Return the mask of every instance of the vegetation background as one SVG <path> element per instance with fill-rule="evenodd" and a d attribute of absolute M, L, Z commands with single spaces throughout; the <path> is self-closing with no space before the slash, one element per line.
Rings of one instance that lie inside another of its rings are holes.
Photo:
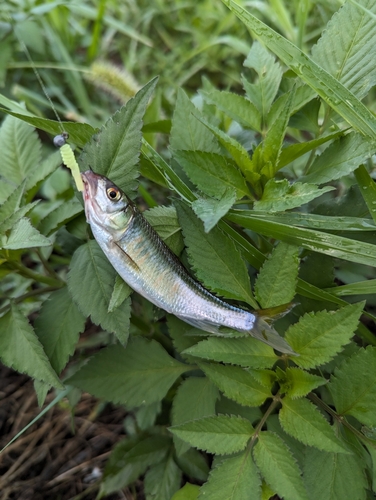
<path fill-rule="evenodd" d="M 375 83 L 376 4 L 370 0 L 338 2 L 301 0 L 237 1 L 96 1 L 44 2 L 23 0 L 3 3 L 0 8 L 0 105 L 4 113 L 0 134 L 0 272 L 1 446 L 16 438 L 1 454 L 0 500 L 20 498 L 126 498 L 172 500 L 321 499 L 372 499 L 376 491 L 376 272 L 376 197 L 374 155 L 376 142 Z M 81 199 L 50 138 L 62 131 L 32 68 L 36 67 L 79 157 L 80 168 L 106 174 L 132 197 L 164 240 L 206 287 L 230 301 L 254 308 L 281 308 L 293 300 L 296 307 L 274 324 L 299 356 L 281 355 L 259 341 L 229 333 L 216 338 L 164 314 L 129 289 L 115 273 L 93 239 L 84 217 Z M 44 411 L 26 428 L 32 418 L 39 413 L 36 398 Z"/>

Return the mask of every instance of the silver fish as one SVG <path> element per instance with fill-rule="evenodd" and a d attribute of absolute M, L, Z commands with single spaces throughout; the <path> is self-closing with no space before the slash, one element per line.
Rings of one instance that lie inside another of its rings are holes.
<path fill-rule="evenodd" d="M 205 331 L 222 335 L 224 327 L 242 333 L 246 333 L 283 353 L 294 354 L 294 352 L 282 337 L 256 312 L 247 311 L 229 304 L 212 294 L 196 281 L 166 245 L 126 194 L 107 178 L 89 170 L 81 174 L 84 185 L 84 197 L 86 218 L 91 227 L 94 237 L 117 272 L 129 286 L 154 304 L 189 324 Z"/>

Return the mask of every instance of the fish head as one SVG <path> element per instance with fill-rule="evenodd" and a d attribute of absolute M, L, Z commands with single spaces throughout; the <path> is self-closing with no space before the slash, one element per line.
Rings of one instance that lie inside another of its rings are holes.
<path fill-rule="evenodd" d="M 109 179 L 106 177 L 95 173 L 90 169 L 81 174 L 84 186 L 84 190 L 83 194 L 84 200 L 86 218 L 88 223 L 92 225 L 96 225 L 109 230 L 111 229 L 118 230 L 122 229 L 129 219 L 129 215 L 126 210 L 130 203 L 130 201 L 126 194 Z"/>

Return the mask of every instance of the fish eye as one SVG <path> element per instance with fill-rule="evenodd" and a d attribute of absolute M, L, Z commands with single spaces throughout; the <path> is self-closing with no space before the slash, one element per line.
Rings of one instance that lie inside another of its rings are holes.
<path fill-rule="evenodd" d="M 109 199 L 113 201 L 117 201 L 120 199 L 121 195 L 120 190 L 114 187 L 111 187 L 107 189 L 107 195 Z"/>

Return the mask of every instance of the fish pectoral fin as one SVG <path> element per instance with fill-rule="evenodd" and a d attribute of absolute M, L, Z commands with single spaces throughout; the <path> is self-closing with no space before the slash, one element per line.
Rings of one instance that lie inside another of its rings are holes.
<path fill-rule="evenodd" d="M 138 271 L 140 271 L 140 269 L 138 265 L 130 256 L 118 243 L 119 242 L 114 241 L 113 244 L 117 246 L 126 257 L 128 260 L 130 265 L 136 269 Z"/>

